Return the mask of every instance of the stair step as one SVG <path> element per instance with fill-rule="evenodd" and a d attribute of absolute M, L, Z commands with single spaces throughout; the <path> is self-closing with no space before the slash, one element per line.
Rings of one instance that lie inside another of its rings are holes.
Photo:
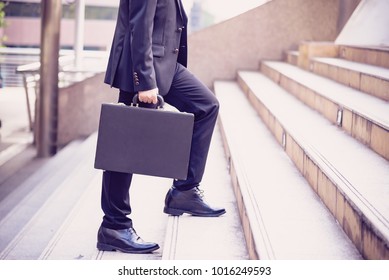
<path fill-rule="evenodd" d="M 90 147 L 95 141 L 95 134 L 84 141 L 75 141 L 67 146 L 52 159 L 24 182 L 20 187 L 5 198 L 0 205 L 0 213 L 7 213 L 0 222 L 0 253 L 0 259 L 36 259 L 48 241 L 60 225 L 61 219 L 83 191 L 85 187 L 84 185 L 89 179 L 90 173 L 85 173 L 80 179 L 78 174 L 83 174 L 84 169 L 83 165 L 83 161 L 90 152 Z M 9 211 L 12 205 L 16 205 Z M 88 164 L 93 165 L 93 161 Z"/>
<path fill-rule="evenodd" d="M 248 255 L 232 189 L 219 132 L 216 130 L 211 146 L 207 168 L 201 188 L 205 191 L 205 196 L 211 204 L 219 204 L 226 207 L 228 213 L 223 216 L 216 218 L 201 218 L 184 215 L 179 217 L 169 216 L 163 213 L 165 195 L 172 183 L 171 179 L 134 175 L 131 191 L 132 219 L 136 230 L 143 239 L 157 242 L 162 248 L 151 254 L 127 254 L 119 252 L 101 252 L 96 249 L 96 238 L 103 214 L 100 207 L 101 183 L 101 171 L 93 170 L 93 163 L 95 143 L 89 143 L 89 152 L 84 154 L 84 158 L 75 172 L 70 175 L 55 194 L 51 196 L 40 211 L 26 226 L 11 243 L 3 253 L 1 258 L 14 259 L 23 259 L 68 260 L 72 259 L 125 260 L 191 259 L 247 259 Z M 53 206 L 57 204 L 55 215 L 56 221 L 52 221 Z M 85 181 L 83 174 L 89 174 Z M 36 236 L 38 232 L 42 232 L 40 236 Z M 60 204 L 57 199 L 63 199 Z M 77 194 L 68 194 L 72 191 Z"/>
<path fill-rule="evenodd" d="M 221 104 L 220 119 L 224 134 L 225 143 L 228 147 L 228 155 L 230 159 L 231 173 L 245 230 L 246 237 L 251 255 L 256 255 L 261 259 L 358 259 L 362 257 L 316 194 L 310 187 L 261 121 L 259 117 L 246 98 L 236 82 L 217 81 L 214 86 L 216 94 Z"/>
<path fill-rule="evenodd" d="M 288 51 L 286 54 L 286 61 L 290 64 L 297 66 L 298 66 L 299 52 L 297 51 Z"/>
<path fill-rule="evenodd" d="M 261 70 L 265 74 L 279 84 L 306 104 L 318 111 L 333 123 L 337 124 L 357 139 L 371 148 L 386 159 L 389 159 L 389 118 L 389 103 L 328 79 L 303 70 L 289 64 L 281 62 L 273 62 L 267 61 L 262 63 Z M 338 119 L 340 114 L 342 114 L 342 120 Z"/>
<path fill-rule="evenodd" d="M 60 182 L 66 175 L 70 166 L 63 165 L 73 157 L 74 149 L 81 144 L 81 141 L 74 141 L 62 150 L 23 182 L 11 193 L 0 202 L 0 226 L 6 223 L 8 219 L 12 220 L 19 216 L 20 220 L 13 225 L 17 227 L 26 223 L 43 203 L 50 194 L 56 189 L 52 187 L 54 184 L 50 185 L 51 182 Z M 3 245 L 8 243 L 2 231 L 0 231 L 0 251 L 4 249 Z M 60 177 L 52 175 L 59 170 Z M 14 234 L 10 234 L 11 238 Z"/>
<path fill-rule="evenodd" d="M 347 60 L 362 63 L 373 65 L 380 67 L 389 68 L 389 49 L 384 47 L 381 48 L 377 46 L 373 47 L 361 46 L 363 47 L 355 46 L 348 46 L 341 45 L 339 48 L 339 57 Z"/>
<path fill-rule="evenodd" d="M 98 222 L 94 228 L 95 228 L 93 235 L 88 237 L 94 241 L 92 249 L 97 253 L 92 259 L 105 260 L 120 260 L 124 259 L 131 260 L 158 260 L 162 258 L 165 235 L 168 216 L 162 212 L 166 192 L 171 185 L 171 180 L 164 178 L 160 178 L 148 176 L 134 175 L 132 183 L 130 196 L 131 200 L 131 206 L 132 210 L 131 217 L 134 227 L 137 232 L 144 240 L 159 243 L 160 249 L 150 254 L 129 254 L 118 252 L 99 251 L 96 249 L 96 240 L 98 227 L 100 226 L 102 215 L 100 210 Z M 98 210 L 100 208 L 100 204 L 95 203 Z M 99 187 L 99 192 L 101 192 L 101 188 Z M 101 182 L 99 182 L 99 186 L 101 186 Z"/>
<path fill-rule="evenodd" d="M 169 222 L 170 226 L 167 229 L 162 258 L 166 260 L 244 260 L 249 258 L 249 257 L 237 207 L 237 202 L 233 192 L 231 179 L 228 170 L 228 164 L 224 152 L 222 140 L 218 126 L 217 126 L 212 140 L 210 153 L 208 157 L 206 172 L 204 176 L 201 188 L 205 190 L 205 199 L 212 205 L 218 206 L 226 208 L 226 214 L 219 217 L 202 218 L 187 215 L 178 217 L 169 216 Z"/>
<path fill-rule="evenodd" d="M 386 68 L 389 68 L 389 48 L 384 46 L 359 46 L 343 45 L 329 41 L 304 41 L 299 44 L 299 52 L 298 65 L 304 69 L 309 69 L 309 59 L 316 57 L 336 57 L 355 62 L 365 64 Z"/>
<path fill-rule="evenodd" d="M 0 152 L 0 167 L 6 163 L 8 161 L 19 154 L 26 149 L 29 145 L 29 143 L 16 143 L 9 146 L 5 149 L 1 151 Z"/>
<path fill-rule="evenodd" d="M 315 73 L 351 87 L 357 90 L 367 93 L 384 100 L 389 101 L 389 69 L 381 67 L 359 63 L 337 58 L 311 58 L 311 71 Z"/>
<path fill-rule="evenodd" d="M 23 151 L 9 160 L 0 167 L 0 202 L 19 187 L 20 183 L 21 184 L 45 163 L 47 159 L 36 158 L 36 148 L 29 144 Z"/>
<path fill-rule="evenodd" d="M 63 222 L 61 226 L 41 253 L 38 259 L 51 260 L 93 259 L 97 256 L 96 241 L 96 234 L 101 221 L 102 213 L 100 209 L 101 181 L 101 174 L 97 173 L 91 180 L 89 184 L 85 186 L 85 190 L 76 204 L 71 211 L 68 216 Z"/>
<path fill-rule="evenodd" d="M 359 250 L 367 258 L 387 258 L 389 245 L 389 195 L 387 186 L 389 185 L 389 162 L 372 151 L 370 149 L 343 132 L 339 127 L 333 125 L 315 111 L 306 106 L 259 72 L 241 71 L 239 75 L 239 81 L 263 119 L 272 130 L 279 142 L 284 144 L 286 151 L 300 171 L 307 179 Z"/>
<path fill-rule="evenodd" d="M 97 236 L 97 232 L 102 220 L 103 214 L 100 207 L 101 185 L 101 172 L 98 171 L 89 184 L 85 192 L 72 210 L 59 229 L 42 252 L 39 259 L 56 260 L 69 260 L 74 259 L 97 260 L 152 260 L 161 259 L 161 249 L 151 254 L 127 254 L 119 252 L 108 252 L 98 251 L 96 247 Z M 133 212 L 131 215 L 136 231 L 143 239 L 157 242 L 160 246 L 163 245 L 167 216 L 161 212 L 163 199 L 167 189 L 170 185 L 170 181 L 166 179 L 146 176 L 134 176 L 131 191 L 131 199 Z"/>

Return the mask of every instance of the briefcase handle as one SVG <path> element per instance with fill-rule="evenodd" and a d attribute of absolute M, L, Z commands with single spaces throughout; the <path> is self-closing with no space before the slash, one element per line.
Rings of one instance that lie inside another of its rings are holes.
<path fill-rule="evenodd" d="M 157 103 L 157 109 L 162 109 L 164 106 L 164 100 L 162 96 L 161 95 L 157 95 L 158 102 Z M 139 103 L 138 94 L 135 94 L 133 98 L 132 103 L 131 105 L 137 107 L 139 106 Z"/>

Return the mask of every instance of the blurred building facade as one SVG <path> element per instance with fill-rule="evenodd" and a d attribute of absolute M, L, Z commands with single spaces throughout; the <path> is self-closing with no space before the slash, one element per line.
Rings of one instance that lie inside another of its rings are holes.
<path fill-rule="evenodd" d="M 8 47 L 31 48 L 38 48 L 40 43 L 40 25 L 41 5 L 40 0 L 10 0 L 6 1 L 1 1 L 6 3 L 5 11 L 6 15 L 6 27 L 3 32 L 7 39 L 3 44 Z M 118 0 L 107 1 L 97 0 L 85 0 L 85 35 L 84 48 L 91 50 L 106 50 L 111 40 L 116 19 L 118 7 Z M 63 0 L 63 12 L 61 26 L 61 48 L 69 49 L 73 48 L 75 39 L 75 0 Z"/>
<path fill-rule="evenodd" d="M 215 21 L 215 17 L 210 13 L 203 9 L 202 2 L 204 1 L 200 0 L 195 0 L 192 5 L 189 16 L 190 17 L 189 24 L 189 32 L 195 32 L 213 24 Z"/>
<path fill-rule="evenodd" d="M 3 43 L 6 47 L 29 48 L 39 48 L 40 40 L 40 30 L 41 0 L 10 0 L 6 1 L 0 1 L 6 4 L 5 11 L 7 24 L 2 32 L 7 40 Z M 98 0 L 85 0 L 85 22 L 84 49 L 89 50 L 107 50 L 110 45 L 117 15 L 119 0 L 108 1 Z M 76 0 L 63 0 L 63 12 L 61 26 L 61 48 L 66 49 L 72 49 L 75 42 L 75 12 Z M 194 32 L 211 25 L 215 22 L 215 16 L 203 8 L 202 0 L 196 0 L 189 4 L 191 8 L 187 10 L 189 18 L 189 32 Z M 96 32 L 98 29 L 98 37 Z"/>

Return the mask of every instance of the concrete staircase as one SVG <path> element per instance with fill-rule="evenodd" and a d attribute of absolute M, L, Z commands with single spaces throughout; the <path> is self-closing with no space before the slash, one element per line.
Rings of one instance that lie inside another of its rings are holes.
<path fill-rule="evenodd" d="M 252 258 L 269 259 L 389 259 L 389 106 L 388 102 L 389 84 L 389 49 L 338 46 L 327 42 L 302 42 L 298 51 L 287 52 L 285 61 L 261 61 L 259 71 L 238 71 L 236 81 L 216 81 L 214 85 L 215 92 L 221 103 L 220 121 L 225 148 L 230 164 L 230 172 L 248 245 L 249 253 Z"/>
<path fill-rule="evenodd" d="M 248 255 L 229 175 L 220 135 L 217 128 L 211 147 L 207 169 L 202 186 L 206 197 L 211 204 L 220 205 L 226 208 L 227 213 L 220 218 L 202 218 L 189 216 L 173 217 L 162 213 L 165 194 L 172 184 L 170 179 L 142 176 L 134 176 L 131 194 L 134 227 L 142 238 L 159 243 L 161 248 L 152 254 L 126 254 L 118 252 L 99 252 L 96 248 L 96 235 L 103 215 L 100 207 L 101 171 L 93 168 L 94 155 L 97 135 L 93 134 L 86 139 L 74 141 L 49 160 L 40 160 L 28 153 L 23 161 L 14 157 L 0 165 L 0 171 L 7 170 L 6 175 L 0 184 L 0 190 L 6 190 L 0 202 L 0 260 L 17 259 L 71 260 L 76 259 L 98 260 L 131 259 L 135 260 L 160 259 L 178 260 L 199 259 L 247 259 Z M 29 175 L 21 176 L 21 171 L 30 169 Z"/>

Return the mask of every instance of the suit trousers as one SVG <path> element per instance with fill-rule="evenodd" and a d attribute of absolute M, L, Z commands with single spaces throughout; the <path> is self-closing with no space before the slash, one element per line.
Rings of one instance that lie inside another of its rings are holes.
<path fill-rule="evenodd" d="M 209 149 L 213 132 L 217 119 L 219 108 L 219 104 L 213 93 L 182 65 L 177 63 L 176 70 L 170 90 L 164 97 L 165 101 L 175 107 L 180 111 L 194 114 L 194 124 L 187 179 L 185 180 L 173 180 L 173 186 L 180 190 L 187 190 L 199 186 L 203 176 Z M 101 204 L 104 214 L 102 226 L 113 229 L 123 229 L 132 227 L 132 220 L 127 216 L 131 213 L 130 198 L 130 187 L 133 174 L 129 173 L 122 173 L 110 171 L 104 171 L 102 181 L 102 191 Z M 130 104 L 135 93 L 120 91 L 119 96 L 119 101 L 128 105 Z M 153 129 L 151 123 L 149 129 Z"/>

